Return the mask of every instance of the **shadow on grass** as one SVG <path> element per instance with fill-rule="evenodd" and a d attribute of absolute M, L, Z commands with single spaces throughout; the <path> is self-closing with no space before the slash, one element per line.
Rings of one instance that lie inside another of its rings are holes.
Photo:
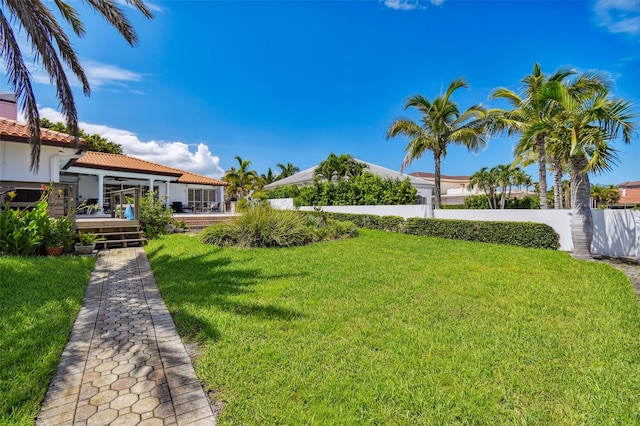
<path fill-rule="evenodd" d="M 205 311 L 212 307 L 235 315 L 250 316 L 263 320 L 273 320 L 290 321 L 304 316 L 299 312 L 272 304 L 263 304 L 256 301 L 238 301 L 235 297 L 254 292 L 254 286 L 265 281 L 287 278 L 303 277 L 304 273 L 282 274 L 269 274 L 259 269 L 243 266 L 246 261 L 241 261 L 224 256 L 220 248 L 203 254 L 180 256 L 161 254 L 164 250 L 170 250 L 162 244 L 156 248 L 148 251 L 147 255 L 162 295 L 175 321 L 180 334 L 189 339 L 218 341 L 221 336 L 220 331 L 206 318 L 194 315 L 194 311 Z"/>

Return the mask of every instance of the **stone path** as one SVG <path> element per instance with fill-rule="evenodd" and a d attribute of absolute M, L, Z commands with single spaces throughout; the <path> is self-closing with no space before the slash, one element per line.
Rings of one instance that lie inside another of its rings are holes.
<path fill-rule="evenodd" d="M 208 398 L 197 379 L 189 357 L 177 333 L 172 319 L 159 293 L 145 253 L 141 247 L 101 251 L 85 295 L 83 306 L 76 320 L 68 343 L 62 355 L 62 359 L 46 395 L 44 403 L 36 420 L 38 425 L 215 425 L 215 417 Z"/>

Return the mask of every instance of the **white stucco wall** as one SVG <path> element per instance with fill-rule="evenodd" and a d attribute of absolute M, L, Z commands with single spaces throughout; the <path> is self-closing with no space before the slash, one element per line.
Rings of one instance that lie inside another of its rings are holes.
<path fill-rule="evenodd" d="M 29 170 L 30 162 L 30 145 L 24 143 L 20 143 L 0 141 L 0 180 L 7 181 L 16 181 L 44 183 L 51 181 L 58 183 L 60 180 L 59 176 L 60 162 L 67 161 L 74 154 L 75 150 L 71 149 L 48 146 L 42 146 L 38 173 L 34 173 Z M 52 158 L 54 167 L 52 169 Z"/>
<path fill-rule="evenodd" d="M 592 210 L 592 214 L 594 227 L 594 234 L 591 248 L 592 254 L 619 257 L 630 257 L 639 258 L 638 247 L 638 222 L 640 222 L 640 212 L 629 210 Z"/>
<path fill-rule="evenodd" d="M 365 214 L 369 214 L 383 216 L 399 216 L 405 218 L 431 218 L 431 205 L 394 205 L 390 206 L 376 205 L 371 205 L 369 206 L 321 206 L 317 207 L 307 206 L 300 207 L 299 209 L 305 211 L 312 211 L 319 207 L 322 211 L 340 213 Z"/>

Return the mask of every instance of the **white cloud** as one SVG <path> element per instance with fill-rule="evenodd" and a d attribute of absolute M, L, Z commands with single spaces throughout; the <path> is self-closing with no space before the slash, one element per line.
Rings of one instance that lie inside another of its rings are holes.
<path fill-rule="evenodd" d="M 390 8 L 396 10 L 408 11 L 413 10 L 422 10 L 426 9 L 425 2 L 426 4 L 427 0 L 380 0 L 381 3 Z M 433 5 L 438 6 L 444 3 L 444 0 L 429 0 L 427 1 Z"/>
<path fill-rule="evenodd" d="M 596 0 L 594 4 L 594 10 L 596 21 L 599 26 L 607 28 L 611 33 L 633 35 L 640 35 L 640 0 Z"/>
<path fill-rule="evenodd" d="M 82 64 L 91 86 L 94 88 L 109 85 L 121 85 L 127 82 L 138 82 L 142 80 L 141 74 L 112 65 L 104 64 L 97 62 L 87 61 Z"/>
<path fill-rule="evenodd" d="M 207 176 L 220 178 L 225 172 L 220 166 L 220 158 L 212 153 L 207 145 L 199 143 L 194 152 L 191 145 L 177 141 L 142 141 L 132 132 L 103 125 L 80 122 L 78 127 L 90 134 L 98 134 L 102 137 L 122 145 L 125 154 L 152 162 Z M 51 108 L 44 107 L 39 110 L 40 116 L 54 122 L 64 121 L 62 114 Z"/>

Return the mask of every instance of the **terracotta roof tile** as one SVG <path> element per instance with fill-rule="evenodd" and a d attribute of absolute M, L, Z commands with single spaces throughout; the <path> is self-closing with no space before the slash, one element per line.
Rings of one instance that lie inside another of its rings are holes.
<path fill-rule="evenodd" d="M 0 118 L 0 139 L 16 142 L 28 143 L 29 135 L 29 128 L 27 124 L 1 117 Z M 74 147 L 75 138 L 72 136 L 64 133 L 42 128 L 41 131 L 41 140 L 43 145 L 48 145 L 68 147 Z M 80 144 L 77 148 L 85 150 L 89 148 L 83 138 L 80 138 Z"/>
<path fill-rule="evenodd" d="M 175 176 L 179 176 L 183 173 L 176 169 L 160 165 L 136 158 L 124 155 L 90 151 L 85 153 L 82 157 L 77 159 L 72 166 L 113 170 L 124 171 L 141 172 L 153 174 Z"/>
<path fill-rule="evenodd" d="M 161 165 L 137 158 L 124 155 L 89 151 L 73 163 L 73 166 L 109 170 L 136 172 L 168 176 L 178 177 L 178 182 L 185 183 L 224 186 L 228 185 L 226 182 L 174 168 Z"/>
<path fill-rule="evenodd" d="M 183 174 L 178 180 L 178 182 L 183 183 L 202 184 L 222 186 L 226 186 L 229 184 L 223 181 L 204 176 L 203 176 L 188 172 L 183 172 Z"/>
<path fill-rule="evenodd" d="M 617 204 L 640 204 L 640 188 L 628 188 L 619 190 L 621 195 L 621 196 Z"/>

